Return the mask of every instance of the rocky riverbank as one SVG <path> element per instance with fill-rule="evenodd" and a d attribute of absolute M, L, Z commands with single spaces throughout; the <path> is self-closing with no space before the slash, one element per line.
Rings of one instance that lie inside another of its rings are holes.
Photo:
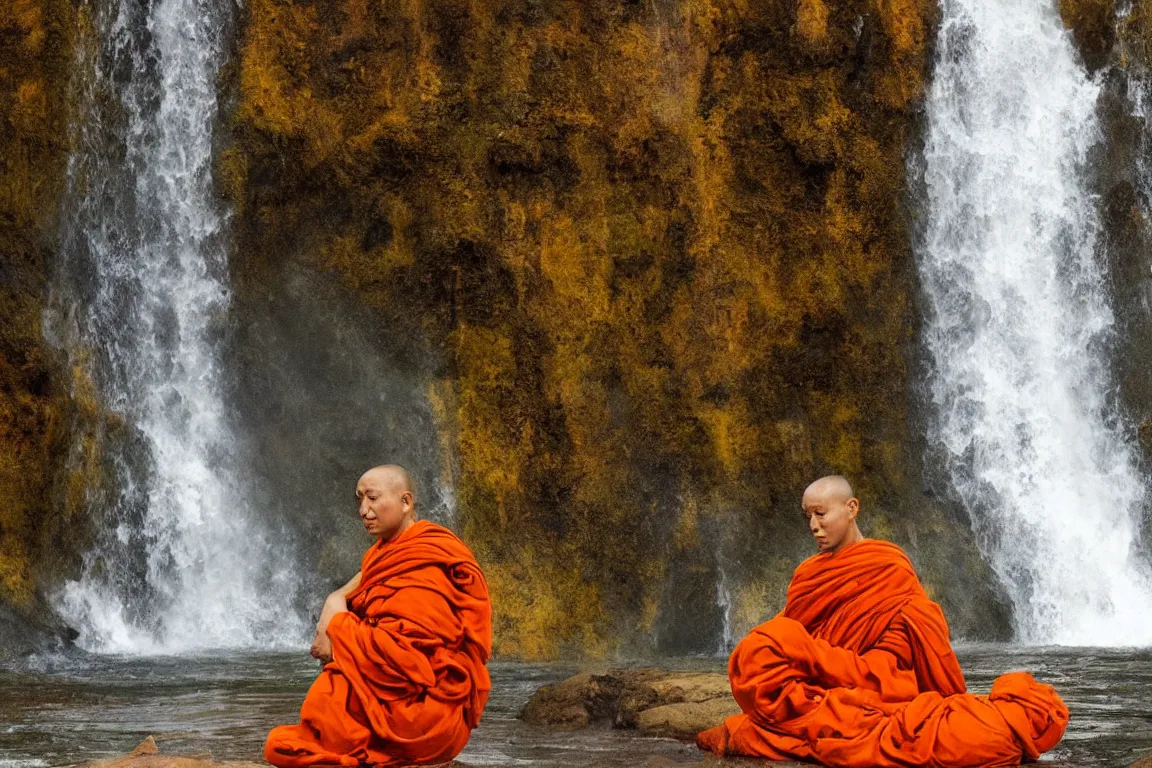
<path fill-rule="evenodd" d="M 558 683 L 545 686 L 536 692 L 521 711 L 520 717 L 530 724 L 569 728 L 582 728 L 597 723 L 609 723 L 615 728 L 634 729 L 644 734 L 692 740 L 699 731 L 718 725 L 727 717 L 741 711 L 732 697 L 726 674 L 711 672 L 671 672 L 654 669 L 611 669 L 604 672 L 582 673 Z"/>
<path fill-rule="evenodd" d="M 262 761 L 217 761 L 212 759 L 210 755 L 162 755 L 153 736 L 149 736 L 130 752 L 122 757 L 91 761 L 80 764 L 75 768 L 141 768 L 265 768 L 267 764 Z"/>
<path fill-rule="evenodd" d="M 217 761 L 206 755 L 168 755 L 160 753 L 155 739 L 150 736 L 129 753 L 121 757 L 78 764 L 75 768 L 267 768 L 268 764 L 261 761 Z M 675 768 L 679 766 L 695 765 L 714 766 L 718 768 L 747 768 L 762 764 L 761 761 L 726 759 L 708 755 L 692 755 L 681 760 L 660 756 L 653 756 L 641 763 L 646 768 Z M 470 768 L 468 763 L 453 761 L 428 768 Z M 800 765 L 789 763 L 774 763 L 781 768 Z"/>
<path fill-rule="evenodd" d="M 647 668 L 643 669 L 615 669 L 577 674 L 563 681 L 540 688 L 525 705 L 520 714 L 521 719 L 533 725 L 565 729 L 581 729 L 599 724 L 621 729 L 633 729 L 644 735 L 693 740 L 698 732 L 720 724 L 727 717 L 741 711 L 732 697 L 727 675 L 720 672 L 681 672 Z M 761 765 L 786 766 L 799 764 L 746 760 L 721 759 L 708 755 L 704 763 L 718 765 Z M 1133 761 L 1128 768 L 1152 768 L 1152 754 Z M 1054 768 L 1074 768 L 1072 763 L 1049 763 Z"/>

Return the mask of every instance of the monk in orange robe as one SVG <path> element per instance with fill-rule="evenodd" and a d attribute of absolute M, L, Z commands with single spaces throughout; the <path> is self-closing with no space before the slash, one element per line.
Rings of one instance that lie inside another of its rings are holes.
<path fill-rule="evenodd" d="M 753 630 L 735 649 L 728 664 L 733 694 L 743 713 L 697 735 L 698 747 L 720 754 L 807 761 L 842 768 L 937 766 L 952 768 L 1011 766 L 1034 760 L 1061 740 L 1069 712 L 1054 691 L 1023 672 L 1000 676 L 987 697 L 967 694 L 942 611 L 926 595 L 906 554 L 892 543 L 864 539 L 855 522 L 860 505 L 846 479 L 834 475 L 814 482 L 804 493 L 803 508 L 820 552 L 796 568 L 783 613 Z"/>
<path fill-rule="evenodd" d="M 434 764 L 450 761 L 463 749 L 480 718 L 491 687 L 486 665 L 491 650 L 491 610 L 487 585 L 472 553 L 452 531 L 427 521 L 415 521 L 415 499 L 407 473 L 398 466 L 382 466 L 362 475 L 356 491 L 364 527 L 379 540 L 365 552 L 360 573 L 326 600 L 318 625 L 311 655 L 326 662 L 303 702 L 300 724 L 272 729 L 265 746 L 265 760 L 281 768 L 301 768 L 314 765 L 383 766 Z"/>

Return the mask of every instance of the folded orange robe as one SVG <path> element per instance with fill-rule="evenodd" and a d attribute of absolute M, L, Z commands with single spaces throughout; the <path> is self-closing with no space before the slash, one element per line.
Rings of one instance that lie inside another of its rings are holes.
<path fill-rule="evenodd" d="M 265 746 L 265 760 L 282 768 L 298 768 L 320 764 L 392 766 L 449 762 L 463 749 L 487 702 L 491 682 L 485 665 L 491 650 L 491 610 L 487 585 L 472 553 L 450 530 L 422 520 L 391 541 L 372 546 L 363 556 L 361 585 L 348 596 L 349 611 L 333 616 L 327 631 L 332 643 L 333 657 L 310 688 L 302 707 L 300 725 L 273 728 Z"/>
<path fill-rule="evenodd" d="M 1069 713 L 1053 690 L 1021 672 L 999 678 L 988 697 L 965 694 L 963 677 L 951 647 L 943 614 L 924 592 L 906 555 L 896 545 L 867 539 L 835 554 L 810 557 L 795 573 L 783 614 L 753 630 L 737 647 L 730 658 L 729 672 L 734 696 L 744 713 L 698 735 L 698 746 L 722 754 L 810 761 L 847 768 L 922 766 L 974 767 L 1017 765 L 1024 759 L 1033 759 L 1060 741 Z"/>

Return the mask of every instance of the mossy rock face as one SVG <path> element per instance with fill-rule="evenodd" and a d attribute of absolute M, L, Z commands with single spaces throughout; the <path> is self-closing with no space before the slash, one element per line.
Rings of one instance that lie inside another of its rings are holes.
<path fill-rule="evenodd" d="M 0 130 L 0 288 L 0 637 L 0 652 L 23 649 L 41 631 L 31 626 L 51 624 L 37 596 L 36 566 L 52 551 L 41 535 L 57 523 L 58 511 L 49 501 L 52 480 L 63 448 L 66 400 L 60 384 L 59 365 L 45 345 L 41 325 L 46 288 L 46 269 L 55 245 L 56 220 L 65 173 L 68 82 L 75 11 L 69 0 L 13 0 L 0 4 Z"/>
<path fill-rule="evenodd" d="M 971 539 L 943 507 L 923 508 L 906 358 L 914 340 L 913 263 L 902 213 L 906 154 L 915 135 L 937 10 L 931 1 L 757 4 L 690 0 L 644 3 L 421 0 L 402 4 L 330 0 L 256 0 L 246 3 L 232 79 L 231 139 L 218 167 L 238 212 L 237 308 L 242 313 L 270 300 L 260 289 L 286 268 L 334 277 L 370 313 L 379 335 L 404 348 L 395 369 L 420 385 L 435 416 L 442 477 L 454 488 L 460 526 L 485 567 L 495 596 L 497 652 L 526 658 L 650 648 L 679 653 L 710 652 L 778 610 L 792 569 L 809 549 L 798 500 L 807 481 L 839 471 L 855 480 L 867 515 L 935 573 L 934 581 L 964 635 L 983 635 L 979 606 L 999 604 L 986 568 L 973 556 L 954 568 L 922 557 L 915 537 L 928 530 L 971 555 Z"/>
<path fill-rule="evenodd" d="M 259 377 L 282 393 L 254 410 L 253 425 L 280 424 L 263 435 L 255 472 L 294 479 L 277 492 L 297 499 L 296 533 L 316 542 L 322 578 L 336 579 L 356 563 L 354 520 L 315 514 L 314 500 L 340 496 L 346 465 L 387 455 L 416 467 L 427 500 L 450 511 L 484 564 L 495 598 L 497 652 L 531 658 L 626 651 L 711 652 L 779 609 L 789 575 L 809 547 L 796 507 L 802 487 L 820 473 L 845 472 L 858 483 L 868 529 L 906 545 L 962 635 L 1003 634 L 1003 605 L 962 524 L 942 505 L 924 502 L 906 362 L 914 324 L 912 262 L 903 218 L 904 158 L 914 136 L 937 10 L 932 2 L 751 4 L 697 0 L 657 0 L 653 3 L 420 0 L 399 4 L 335 0 L 254 0 L 243 5 L 236 55 L 221 80 L 230 112 L 217 158 L 217 182 L 235 207 L 237 323 L 257 318 L 228 351 L 243 369 L 236 402 L 253 404 Z M 99 433 L 131 441 L 101 410 L 79 372 L 69 394 L 41 329 L 47 266 L 53 257 L 64 175 L 76 8 L 66 0 L 13 0 L 0 8 L 0 251 L 0 596 L 22 623 L 41 612 L 36 590 L 70 569 L 89 496 L 105 481 Z M 340 458 L 299 449 L 306 397 L 318 394 L 313 444 L 346 435 Z M 383 418 L 352 409 L 337 379 L 360 371 L 357 406 L 373 392 Z M 294 391 L 296 372 L 328 367 L 322 386 Z M 324 357 L 341 347 L 365 356 L 362 368 Z M 273 377 L 261 344 L 280 344 L 279 369 Z"/>
<path fill-rule="evenodd" d="M 1109 343 L 1109 372 L 1118 387 L 1118 426 L 1137 451 L 1144 475 L 1152 468 L 1152 382 L 1146 374 L 1152 363 L 1152 315 L 1148 311 L 1148 297 L 1152 288 L 1152 274 L 1147 255 L 1152 247 L 1152 187 L 1148 186 L 1152 167 L 1148 163 L 1151 135 L 1145 118 L 1152 106 L 1152 1 L 1136 0 L 1117 15 L 1107 68 L 1095 76 L 1102 87 L 1096 108 L 1103 135 L 1086 163 L 1092 192 L 1097 198 L 1105 237 L 1098 250 L 1109 274 L 1108 286 L 1115 327 Z M 1152 517 L 1145 509 L 1140 518 L 1140 538 L 1146 542 L 1152 534 Z M 1086 4 L 1102 15 L 1107 11 L 1094 3 Z M 1065 21 L 1074 31 L 1076 22 L 1065 15 Z"/>
<path fill-rule="evenodd" d="M 1090 72 L 1095 72 L 1106 64 L 1111 56 L 1117 37 L 1117 10 L 1115 0 L 1060 0 L 1058 8 L 1065 26 L 1071 31 L 1083 61 Z"/>

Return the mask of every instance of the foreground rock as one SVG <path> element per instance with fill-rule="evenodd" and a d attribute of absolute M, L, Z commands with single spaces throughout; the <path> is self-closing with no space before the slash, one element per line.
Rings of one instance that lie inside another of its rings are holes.
<path fill-rule="evenodd" d="M 80 764 L 77 768 L 216 768 L 223 766 L 230 768 L 269 768 L 264 762 L 238 761 L 217 761 L 212 759 L 210 755 L 181 756 L 160 754 L 154 737 L 149 736 L 128 754 L 121 757 L 91 761 Z"/>
<path fill-rule="evenodd" d="M 692 740 L 699 731 L 718 725 L 727 717 L 740 711 L 732 697 L 727 676 L 721 673 L 695 672 L 671 672 L 654 669 L 614 669 L 601 673 L 583 673 L 558 683 L 546 686 L 537 691 L 521 711 L 520 718 L 531 724 L 570 728 L 583 728 L 597 722 L 610 722 L 615 728 L 637 729 L 643 733 Z"/>
<path fill-rule="evenodd" d="M 269 764 L 262 761 L 216 761 L 209 755 L 197 755 L 185 756 L 160 754 L 157 744 L 153 736 L 149 736 L 128 754 L 121 757 L 101 760 L 95 760 L 80 764 L 74 768 L 270 768 Z M 460 764 L 452 762 L 426 768 L 464 768 Z"/>

